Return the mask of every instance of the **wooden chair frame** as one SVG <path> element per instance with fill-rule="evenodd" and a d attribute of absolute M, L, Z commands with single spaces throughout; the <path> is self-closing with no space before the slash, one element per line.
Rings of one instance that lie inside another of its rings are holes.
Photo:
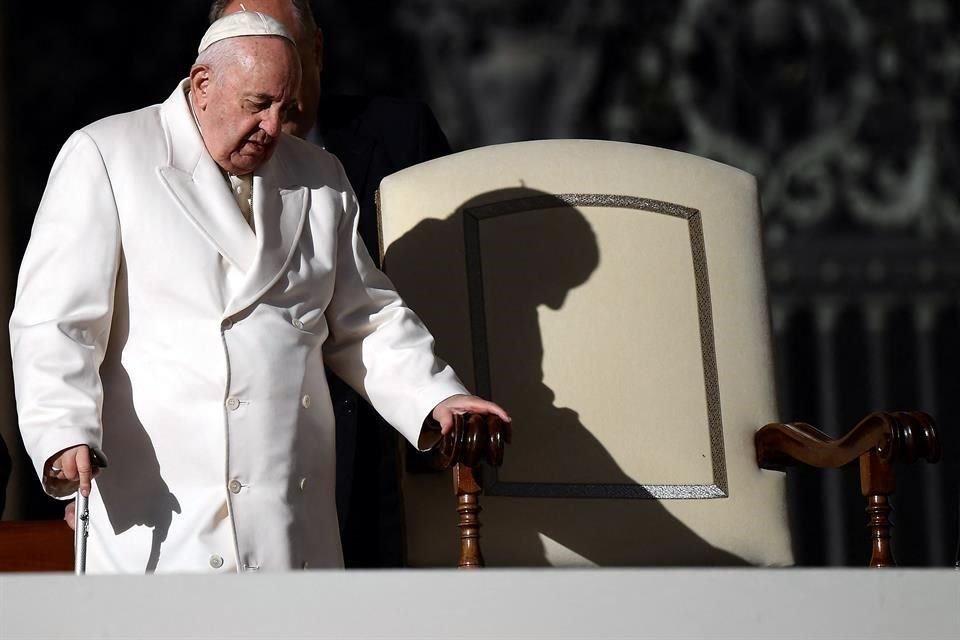
<path fill-rule="evenodd" d="M 940 460 L 941 449 L 933 418 L 920 411 L 871 413 L 841 438 L 835 440 L 806 423 L 770 423 L 758 430 L 754 438 L 759 468 L 783 471 L 789 466 L 804 464 L 819 468 L 839 468 L 859 459 L 862 494 L 866 497 L 867 524 L 871 533 L 870 567 L 892 567 L 896 564 L 893 555 L 889 497 L 895 490 L 895 463 L 911 463 L 921 459 L 934 463 Z M 460 531 L 459 568 L 476 568 L 484 566 L 480 542 L 480 496 L 482 489 L 477 479 L 482 463 L 497 467 L 502 463 L 505 445 L 510 441 L 511 427 L 494 416 L 467 415 L 457 416 L 454 429 L 429 453 L 431 465 L 439 469 L 452 469 L 454 490 L 457 500 L 458 527 Z"/>

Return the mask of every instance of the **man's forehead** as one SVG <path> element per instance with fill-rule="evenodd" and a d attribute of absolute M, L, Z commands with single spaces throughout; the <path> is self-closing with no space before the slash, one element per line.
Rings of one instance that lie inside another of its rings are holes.
<path fill-rule="evenodd" d="M 229 38 L 253 36 L 271 36 L 284 38 L 296 47 L 297 43 L 284 26 L 272 17 L 262 13 L 253 11 L 243 11 L 227 15 L 212 23 L 202 38 L 197 53 L 201 53 L 215 43 Z"/>

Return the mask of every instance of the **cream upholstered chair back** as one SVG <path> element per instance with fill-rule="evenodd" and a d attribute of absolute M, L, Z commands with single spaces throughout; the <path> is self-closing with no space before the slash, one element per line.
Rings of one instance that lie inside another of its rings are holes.
<path fill-rule="evenodd" d="M 385 269 L 405 298 L 435 334 L 439 354 L 453 365 L 469 388 L 502 404 L 514 417 L 514 435 L 501 468 L 484 472 L 482 546 L 488 565 L 784 565 L 792 563 L 783 474 L 758 469 L 753 438 L 758 427 L 777 419 L 755 179 L 742 171 L 692 155 L 640 145 L 602 141 L 558 140 L 512 143 L 475 149 L 414 166 L 384 179 L 379 193 Z M 419 472 L 409 464 L 402 477 L 409 563 L 415 566 L 449 566 L 457 556 L 453 499 L 448 475 Z"/>

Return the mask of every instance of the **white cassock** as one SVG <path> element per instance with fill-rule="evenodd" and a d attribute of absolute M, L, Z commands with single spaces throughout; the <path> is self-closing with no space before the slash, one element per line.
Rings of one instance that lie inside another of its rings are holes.
<path fill-rule="evenodd" d="M 451 369 L 433 356 L 431 336 L 371 261 L 357 235 L 357 202 L 338 160 L 318 147 L 283 135 L 271 159 L 253 176 L 255 235 L 241 215 L 222 173 L 205 149 L 185 96 L 185 80 L 163 104 L 102 120 L 71 135 L 55 161 L 20 271 L 16 303 L 10 324 L 18 412 L 25 445 L 41 478 L 44 462 L 60 450 L 85 442 L 110 460 L 92 490 L 88 567 L 89 572 L 276 570 L 343 566 L 334 494 L 335 470 L 334 421 L 323 363 L 362 393 L 412 444 L 418 442 L 423 421 L 435 405 L 451 395 L 466 392 Z"/>

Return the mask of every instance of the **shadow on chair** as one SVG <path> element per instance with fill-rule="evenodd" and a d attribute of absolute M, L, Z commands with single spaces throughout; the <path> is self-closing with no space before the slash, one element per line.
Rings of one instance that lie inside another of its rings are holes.
<path fill-rule="evenodd" d="M 688 154 L 641 145 L 592 140 L 541 140 L 480 147 L 411 167 L 381 181 L 379 199 L 385 270 L 437 337 L 437 352 L 454 366 L 469 388 L 502 404 L 514 417 L 513 441 L 500 468 L 483 469 L 483 547 L 491 565 L 788 565 L 794 563 L 782 467 L 795 461 L 829 468 L 860 460 L 863 493 L 868 498 L 873 566 L 890 565 L 887 498 L 893 489 L 893 463 L 938 459 L 934 422 L 923 412 L 875 413 L 846 437 L 834 441 L 807 426 L 777 424 L 773 356 L 761 241 L 757 179 L 733 167 Z M 408 473 L 403 477 L 409 561 L 420 566 L 448 565 L 456 555 L 455 537 L 440 535 L 447 523 L 457 524 L 446 478 Z M 475 488 L 458 470 L 460 528 L 475 537 Z"/>
<path fill-rule="evenodd" d="M 677 564 L 676 556 L 661 553 L 664 548 L 683 547 L 683 564 L 722 566 L 747 564 L 741 558 L 710 545 L 656 502 L 626 473 L 599 439 L 583 423 L 575 407 L 558 406 L 554 392 L 545 382 L 542 365 L 544 354 L 540 320 L 543 310 L 560 311 L 572 290 L 588 281 L 602 259 L 590 223 L 576 208 L 549 194 L 528 188 L 514 188 L 478 195 L 444 220 L 424 220 L 390 246 L 384 264 L 404 264 L 405 269 L 389 272 L 408 303 L 434 332 L 441 354 L 459 373 L 474 371 L 476 390 L 509 408 L 517 425 L 500 474 L 524 479 L 484 503 L 484 551 L 497 564 L 541 566 L 550 564 L 542 535 L 592 564 L 613 566 L 641 562 L 648 565 Z M 487 308 L 472 310 L 473 344 L 469 352 L 456 347 L 458 338 L 451 329 L 449 301 L 432 293 L 456 288 L 450 279 L 465 269 L 462 253 L 451 249 L 467 244 L 468 285 L 474 293 L 470 302 Z M 502 203 L 521 203 L 528 211 L 481 230 L 464 223 L 464 212 L 494 213 Z M 443 540 L 446 557 L 455 557 L 454 537 Z M 559 498 L 577 497 L 586 499 L 524 500 L 547 493 Z M 408 454 L 408 470 L 422 471 L 421 465 Z M 645 509 L 630 509 L 629 500 L 647 502 Z M 509 523 L 509 534 L 497 535 L 499 523 Z M 416 512 L 423 506 L 408 502 L 405 510 Z M 471 247 L 483 246 L 482 255 L 470 255 Z M 418 544 L 418 533 L 411 531 L 411 544 Z M 486 288 L 495 289 L 494 295 L 482 295 Z M 439 544 L 435 533 L 428 544 Z M 431 483 L 423 478 L 411 482 Z"/>

